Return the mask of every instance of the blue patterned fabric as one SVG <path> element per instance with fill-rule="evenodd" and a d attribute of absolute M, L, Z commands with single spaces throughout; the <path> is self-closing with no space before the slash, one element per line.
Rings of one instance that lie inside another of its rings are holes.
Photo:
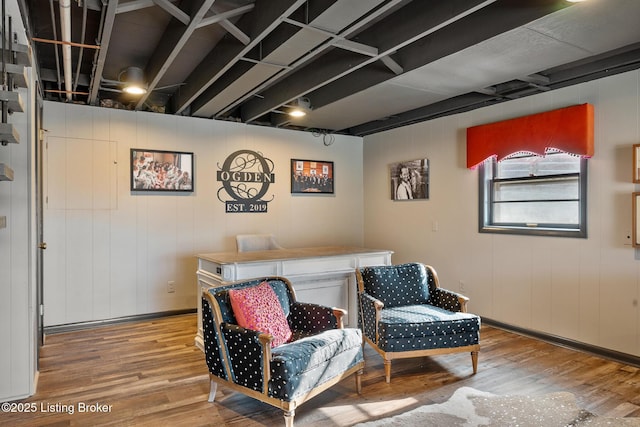
<path fill-rule="evenodd" d="M 401 265 L 366 267 L 360 269 L 365 285 L 365 292 L 377 299 L 383 302 L 386 308 L 409 305 L 422 304 L 428 303 L 429 299 L 429 285 L 426 271 L 424 265 L 415 263 Z"/>
<path fill-rule="evenodd" d="M 255 368 L 262 366 L 263 358 L 262 347 L 258 338 L 259 332 L 246 329 L 236 325 L 226 323 L 222 325 L 222 331 L 229 356 L 229 362 L 231 366 L 232 380 L 235 383 L 257 391 L 262 391 L 263 379 L 259 369 Z"/>
<path fill-rule="evenodd" d="M 358 315 L 358 325 L 365 335 L 374 342 L 378 339 L 376 338 L 377 326 L 376 317 L 377 311 L 375 307 L 375 298 L 366 294 L 358 294 L 359 303 L 360 309 Z"/>
<path fill-rule="evenodd" d="M 310 303 L 295 302 L 291 305 L 290 314 L 288 318 L 289 325 L 294 335 L 294 340 L 307 336 L 316 334 L 323 331 L 337 328 L 337 321 L 332 308 Z"/>
<path fill-rule="evenodd" d="M 207 366 L 212 374 L 224 379 L 228 379 L 224 367 L 221 345 L 221 342 L 214 326 L 213 325 L 213 318 L 210 306 L 207 300 L 203 298 L 202 301 L 203 340 Z"/>
<path fill-rule="evenodd" d="M 461 311 L 462 309 L 458 296 L 455 292 L 440 288 L 433 285 L 431 288 L 430 295 L 429 304 L 452 311 Z"/>
<path fill-rule="evenodd" d="M 362 337 L 360 331 L 356 329 L 335 329 L 326 331 L 320 334 L 306 337 L 292 343 L 281 345 L 273 349 L 271 367 L 271 380 L 269 384 L 269 394 L 282 400 L 289 401 L 307 393 L 316 387 L 344 372 L 362 361 Z"/>
<path fill-rule="evenodd" d="M 380 339 L 378 344 L 381 349 L 392 352 L 457 347 L 475 344 L 479 343 L 479 334 L 480 320 L 478 316 L 471 314 L 451 311 L 425 304 L 391 308 L 382 310 L 381 318 L 379 324 L 379 331 Z"/>
<path fill-rule="evenodd" d="M 203 299 L 203 330 L 206 361 L 211 374 L 258 392 L 263 392 L 263 367 L 270 362 L 270 380 L 268 386 L 268 395 L 284 401 L 291 401 L 306 394 L 320 385 L 336 377 L 363 361 L 361 330 L 353 328 L 336 329 L 338 322 L 331 308 L 314 304 L 297 302 L 286 284 L 280 280 L 268 280 L 280 300 L 294 334 L 292 341 L 278 346 L 271 349 L 272 360 L 265 362 L 262 344 L 259 339 L 261 332 L 246 329 L 236 325 L 228 295 L 228 289 L 259 285 L 263 280 L 253 280 L 237 284 L 209 290 L 221 313 L 223 321 L 219 326 L 222 337 L 217 333 L 214 317 L 207 299 Z M 223 349 L 227 352 L 230 368 L 231 378 L 227 378 Z"/>
<path fill-rule="evenodd" d="M 358 316 L 358 323 L 364 334 L 384 352 L 398 352 L 460 347 L 479 344 L 480 316 L 463 312 L 458 294 L 438 287 L 432 271 L 419 262 L 399 265 L 359 268 L 365 292 L 358 294 L 359 309 Z M 378 311 L 376 301 L 382 302 L 385 306 Z"/>

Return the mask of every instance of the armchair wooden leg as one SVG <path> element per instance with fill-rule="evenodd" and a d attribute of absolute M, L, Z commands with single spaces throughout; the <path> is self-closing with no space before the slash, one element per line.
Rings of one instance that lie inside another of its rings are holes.
<path fill-rule="evenodd" d="M 208 399 L 208 402 L 213 402 L 215 398 L 215 396 L 217 389 L 217 382 L 211 379 L 210 380 L 210 391 Z"/>
<path fill-rule="evenodd" d="M 361 394 L 362 386 L 362 381 L 363 369 L 361 369 L 357 371 L 355 376 L 356 382 L 356 390 L 359 395 Z"/>
<path fill-rule="evenodd" d="M 285 427 L 292 427 L 294 426 L 294 422 L 295 410 L 293 409 L 289 411 L 284 411 Z"/>
<path fill-rule="evenodd" d="M 386 383 L 390 383 L 391 369 L 391 360 L 385 359 L 384 360 L 385 377 Z"/>
<path fill-rule="evenodd" d="M 473 351 L 475 352 L 471 352 L 472 363 L 473 369 L 473 373 L 476 374 L 477 372 L 478 360 L 478 356 L 479 352 L 477 351 Z"/>

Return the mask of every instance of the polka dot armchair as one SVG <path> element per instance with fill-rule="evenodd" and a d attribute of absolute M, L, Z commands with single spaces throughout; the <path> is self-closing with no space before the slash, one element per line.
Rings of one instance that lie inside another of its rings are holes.
<path fill-rule="evenodd" d="M 285 426 L 292 427 L 296 407 L 350 375 L 356 373 L 356 390 L 360 393 L 364 362 L 362 348 L 362 334 L 358 328 L 342 328 L 342 318 L 347 313 L 343 310 L 297 301 L 290 281 L 282 277 L 267 277 L 269 278 L 237 282 L 224 286 L 203 291 L 203 328 L 205 356 L 210 375 L 210 387 L 209 402 L 213 401 L 219 383 L 266 403 L 284 409 Z M 247 329 L 237 325 L 229 295 L 231 289 L 242 289 L 258 285 L 266 281 L 277 296 L 292 333 L 292 338 L 286 343 L 272 347 L 273 336 L 259 331 Z"/>
<path fill-rule="evenodd" d="M 400 265 L 367 267 L 356 269 L 356 276 L 358 287 L 358 323 L 363 332 L 364 338 L 384 359 L 386 383 L 390 383 L 391 371 L 391 363 L 392 359 L 415 357 L 467 351 L 471 353 L 473 372 L 477 372 L 479 345 L 480 317 L 466 312 L 468 297 L 440 288 L 436 271 L 430 266 L 414 262 Z"/>

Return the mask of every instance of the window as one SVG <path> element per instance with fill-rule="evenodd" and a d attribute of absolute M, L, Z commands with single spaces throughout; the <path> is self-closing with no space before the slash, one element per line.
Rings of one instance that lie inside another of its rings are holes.
<path fill-rule="evenodd" d="M 497 162 L 494 158 L 486 160 L 479 168 L 480 185 L 479 192 L 479 232 L 536 235 L 545 235 L 586 238 L 586 205 L 587 159 L 557 151 L 550 151 L 543 157 L 526 154 L 518 154 Z"/>

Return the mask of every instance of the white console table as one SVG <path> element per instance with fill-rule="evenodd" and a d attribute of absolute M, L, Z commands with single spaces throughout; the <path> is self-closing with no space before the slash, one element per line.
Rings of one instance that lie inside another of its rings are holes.
<path fill-rule="evenodd" d="M 197 346 L 203 349 L 202 312 L 201 294 L 203 290 L 221 286 L 235 281 L 270 276 L 284 276 L 292 282 L 298 300 L 347 309 L 348 313 L 346 324 L 353 327 L 357 327 L 357 300 L 354 270 L 359 267 L 391 264 L 392 251 L 350 247 L 333 246 L 293 249 L 284 249 L 248 252 L 233 252 L 198 254 L 198 330 L 195 340 Z"/>

